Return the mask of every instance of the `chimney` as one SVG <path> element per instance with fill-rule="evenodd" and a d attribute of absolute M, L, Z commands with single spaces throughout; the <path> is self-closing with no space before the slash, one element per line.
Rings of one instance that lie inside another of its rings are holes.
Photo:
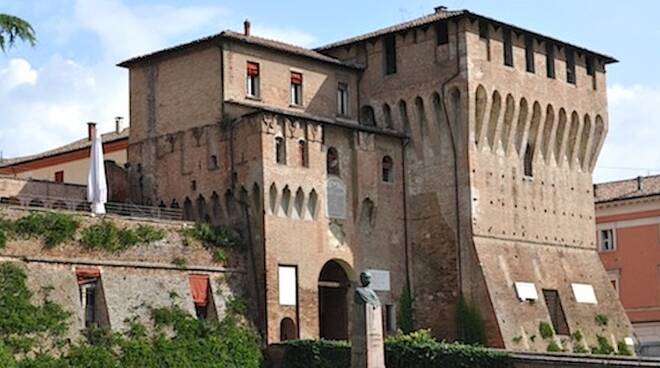
<path fill-rule="evenodd" d="M 118 135 L 122 130 L 122 125 L 123 117 L 119 116 L 117 117 L 115 117 L 115 131 Z"/>
<path fill-rule="evenodd" d="M 642 176 L 638 176 L 637 179 L 637 191 L 642 191 L 643 187 L 642 189 L 642 184 L 643 178 Z"/>
<path fill-rule="evenodd" d="M 446 12 L 448 8 L 446 6 L 442 6 L 442 5 L 434 8 L 435 12 L 435 14 L 442 14 L 446 13 Z"/>
<path fill-rule="evenodd" d="M 245 19 L 244 24 L 244 35 L 246 36 L 250 36 L 250 32 L 251 24 L 249 20 L 247 19 Z"/>
<path fill-rule="evenodd" d="M 94 122 L 89 122 L 87 123 L 88 127 L 88 140 L 91 141 L 96 134 L 96 123 Z"/>

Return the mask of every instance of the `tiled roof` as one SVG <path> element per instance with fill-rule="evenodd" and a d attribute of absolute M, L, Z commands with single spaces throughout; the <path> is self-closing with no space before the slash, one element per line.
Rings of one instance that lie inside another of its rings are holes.
<path fill-rule="evenodd" d="M 33 155 L 19 157 L 6 159 L 0 161 L 0 168 L 11 166 L 27 162 L 58 155 L 87 148 L 91 146 L 91 142 L 88 138 L 84 138 L 60 147 L 59 147 Z M 124 139 L 128 139 L 129 135 L 129 128 L 126 128 L 118 133 L 114 131 L 109 133 L 102 134 L 101 137 L 104 144 Z"/>
<path fill-rule="evenodd" d="M 421 17 L 395 25 L 347 39 L 335 42 L 317 48 L 314 50 L 321 52 L 331 49 L 382 36 L 386 34 L 408 30 L 414 28 L 431 24 L 436 21 L 443 19 L 447 19 L 464 16 L 485 20 L 491 23 L 509 28 L 515 31 L 527 33 L 535 37 L 547 40 L 557 44 L 568 46 L 577 50 L 598 56 L 604 59 L 605 63 L 614 63 L 618 61 L 611 56 L 592 51 L 588 49 L 578 46 L 538 33 L 528 30 L 491 18 L 465 10 L 457 10 L 453 11 L 445 10 Z"/>
<path fill-rule="evenodd" d="M 596 203 L 612 202 L 620 200 L 633 199 L 655 196 L 660 196 L 660 175 L 641 177 L 631 179 L 604 183 L 594 185 L 594 193 Z"/>
<path fill-rule="evenodd" d="M 137 63 L 156 57 L 161 56 L 197 45 L 223 40 L 229 40 L 267 48 L 274 50 L 309 58 L 324 62 L 355 69 L 359 69 L 363 66 L 350 62 L 345 62 L 323 54 L 314 50 L 278 41 L 251 35 L 248 36 L 241 33 L 229 30 L 223 32 L 186 43 L 161 50 L 124 61 L 118 64 L 118 66 L 125 67 L 129 67 Z"/>

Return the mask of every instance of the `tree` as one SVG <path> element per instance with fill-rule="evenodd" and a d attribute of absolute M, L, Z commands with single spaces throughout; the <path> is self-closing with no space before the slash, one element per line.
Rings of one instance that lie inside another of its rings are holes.
<path fill-rule="evenodd" d="M 0 13 L 0 50 L 4 52 L 9 48 L 13 47 L 16 41 L 19 40 L 27 43 L 33 46 L 36 44 L 36 38 L 34 30 L 28 22 L 18 17 Z"/>

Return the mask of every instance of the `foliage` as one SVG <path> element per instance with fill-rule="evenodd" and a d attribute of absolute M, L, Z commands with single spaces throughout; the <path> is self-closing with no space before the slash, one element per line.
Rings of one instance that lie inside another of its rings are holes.
<path fill-rule="evenodd" d="M 7 243 L 8 237 L 7 233 L 5 229 L 0 227 L 0 249 L 4 249 L 5 248 Z"/>
<path fill-rule="evenodd" d="M 214 249 L 212 252 L 212 257 L 213 261 L 219 263 L 223 263 L 227 261 L 227 257 L 226 254 L 223 249 Z"/>
<path fill-rule="evenodd" d="M 95 250 L 101 250 L 113 252 L 118 252 L 123 251 L 139 244 L 143 244 L 163 239 L 165 235 L 163 231 L 148 225 L 140 225 L 134 229 L 132 228 L 118 228 L 113 221 L 103 220 L 84 229 L 81 238 L 81 243 L 85 248 Z"/>
<path fill-rule="evenodd" d="M 597 341 L 597 345 L 592 347 L 591 348 L 592 353 L 595 354 L 606 355 L 610 355 L 614 353 L 615 351 L 613 346 L 609 343 L 608 339 L 600 335 L 596 335 Z"/>
<path fill-rule="evenodd" d="M 431 337 L 428 331 L 423 330 L 407 334 L 401 334 L 387 338 L 385 342 L 386 364 L 387 368 L 405 368 L 448 367 L 457 368 L 478 367 L 501 368 L 512 366 L 507 354 L 469 345 L 442 343 L 437 341 Z M 283 366 L 289 368 L 350 368 L 350 346 L 348 342 L 340 341 L 333 342 L 327 341 L 298 340 L 283 343 L 284 353 Z"/>
<path fill-rule="evenodd" d="M 2 263 L 0 267 L 0 352 L 0 366 L 11 368 L 91 368 L 194 367 L 260 368 L 261 363 L 260 338 L 233 313 L 221 321 L 199 321 L 179 307 L 153 309 L 151 316 L 157 329 L 149 333 L 143 325 L 133 321 L 126 333 L 111 333 L 108 329 L 94 328 L 84 331 L 86 340 L 72 345 L 60 356 L 52 355 L 41 346 L 35 346 L 35 338 L 43 335 L 51 338 L 60 337 L 66 331 L 68 315 L 60 306 L 47 300 L 39 307 L 30 302 L 31 294 L 26 285 L 26 275 L 22 269 L 12 263 Z M 25 357 L 24 352 L 37 351 L 34 356 Z M 23 357 L 17 363 L 15 355 Z"/>
<path fill-rule="evenodd" d="M 186 258 L 180 256 L 176 256 L 172 261 L 173 262 L 171 263 L 180 268 L 184 268 L 187 266 L 187 262 Z"/>
<path fill-rule="evenodd" d="M 461 295 L 457 308 L 457 318 L 458 340 L 464 343 L 474 345 L 485 345 L 486 341 L 486 336 L 484 322 L 477 308 L 467 303 L 467 302 Z"/>
<path fill-rule="evenodd" d="M 414 328 L 413 311 L 413 302 L 411 293 L 409 287 L 406 286 L 403 290 L 400 301 L 399 316 L 399 325 L 402 332 L 407 334 L 413 332 Z"/>
<path fill-rule="evenodd" d="M 618 341 L 617 344 L 617 351 L 616 355 L 625 356 L 632 356 L 632 351 L 631 351 L 629 346 L 624 342 L 626 341 Z"/>
<path fill-rule="evenodd" d="M 580 342 L 576 342 L 578 343 L 574 343 L 573 348 L 573 353 L 580 354 L 585 354 L 589 353 L 589 350 Z"/>
<path fill-rule="evenodd" d="M 523 337 L 521 335 L 517 335 L 519 336 L 516 336 L 512 338 L 512 342 L 515 342 L 513 343 L 518 344 L 522 342 Z"/>
<path fill-rule="evenodd" d="M 227 309 L 227 310 L 230 314 L 237 315 L 244 315 L 247 313 L 248 307 L 246 303 L 246 302 L 239 298 L 235 297 L 229 297 L 226 303 Z"/>
<path fill-rule="evenodd" d="M 608 317 L 606 315 L 602 314 L 597 314 L 594 318 L 595 324 L 602 327 L 607 325 L 609 321 Z"/>
<path fill-rule="evenodd" d="M 15 16 L 0 13 L 0 49 L 3 53 L 9 48 L 13 47 L 17 40 L 20 40 L 34 46 L 36 43 L 36 38 L 34 30 L 28 22 Z"/>
<path fill-rule="evenodd" d="M 184 228 L 182 231 L 184 237 L 191 237 L 201 242 L 207 249 L 226 248 L 241 248 L 242 244 L 238 235 L 235 231 L 228 227 L 222 226 L 215 226 L 204 223 L 197 223 L 192 227 Z"/>
<path fill-rule="evenodd" d="M 29 351 L 46 339 L 55 340 L 63 335 L 67 328 L 66 324 L 69 314 L 58 305 L 46 299 L 38 306 L 31 303 L 32 292 L 26 286 L 27 275 L 20 267 L 12 263 L 1 263 L 0 268 L 0 322 L 0 344 L 15 353 Z"/>
<path fill-rule="evenodd" d="M 580 330 L 576 330 L 572 335 L 571 333 L 571 337 L 573 341 L 580 342 L 583 340 L 583 335 Z"/>
<path fill-rule="evenodd" d="M 541 321 L 539 324 L 539 332 L 540 336 L 544 339 L 548 339 L 553 337 L 554 335 L 554 331 L 552 327 L 549 323 L 545 321 Z"/>
<path fill-rule="evenodd" d="M 70 241 L 74 239 L 79 223 L 72 215 L 54 212 L 32 212 L 28 215 L 17 220 L 13 223 L 12 228 L 16 235 L 27 239 L 32 238 L 41 238 L 45 247 L 50 248 L 54 247 L 64 242 Z"/>
<path fill-rule="evenodd" d="M 548 345 L 547 347 L 547 351 L 550 352 L 561 352 L 562 350 L 562 348 L 558 345 L 556 341 L 552 340 Z"/>

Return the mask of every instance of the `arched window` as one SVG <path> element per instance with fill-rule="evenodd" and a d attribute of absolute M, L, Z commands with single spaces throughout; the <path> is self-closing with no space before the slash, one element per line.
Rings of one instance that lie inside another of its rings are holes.
<path fill-rule="evenodd" d="M 283 137 L 276 137 L 275 140 L 275 148 L 276 162 L 280 164 L 286 164 L 286 152 L 285 141 Z"/>
<path fill-rule="evenodd" d="M 391 157 L 389 156 L 385 156 L 382 160 L 382 181 L 390 183 L 394 181 L 393 174 L 393 161 Z"/>
<path fill-rule="evenodd" d="M 376 126 L 374 109 L 370 106 L 366 105 L 360 108 L 360 116 L 359 120 L 362 125 L 371 126 Z"/>
<path fill-rule="evenodd" d="M 194 218 L 192 201 L 187 197 L 186 196 L 184 203 L 184 211 L 183 216 L 184 214 L 184 220 L 190 221 Z"/>
<path fill-rule="evenodd" d="M 308 167 L 308 151 L 306 142 L 303 140 L 299 140 L 298 145 L 298 151 L 300 165 L 304 167 Z"/>
<path fill-rule="evenodd" d="M 216 155 L 211 155 L 209 165 L 211 169 L 216 169 L 219 167 L 218 158 Z"/>
<path fill-rule="evenodd" d="M 290 340 L 294 340 L 298 338 L 297 329 L 295 323 L 292 319 L 287 317 L 282 320 L 280 324 L 280 341 L 282 342 Z"/>
<path fill-rule="evenodd" d="M 383 105 L 383 112 L 385 123 L 386 128 L 393 129 L 394 127 L 391 113 L 391 109 L 389 105 L 387 103 Z"/>
<path fill-rule="evenodd" d="M 337 150 L 333 147 L 330 147 L 327 152 L 327 174 L 330 175 L 334 175 L 339 176 L 340 174 L 340 170 L 339 159 Z"/>
<path fill-rule="evenodd" d="M 529 177 L 533 177 L 533 150 L 532 146 L 528 144 L 525 151 L 524 158 L 524 175 Z"/>

